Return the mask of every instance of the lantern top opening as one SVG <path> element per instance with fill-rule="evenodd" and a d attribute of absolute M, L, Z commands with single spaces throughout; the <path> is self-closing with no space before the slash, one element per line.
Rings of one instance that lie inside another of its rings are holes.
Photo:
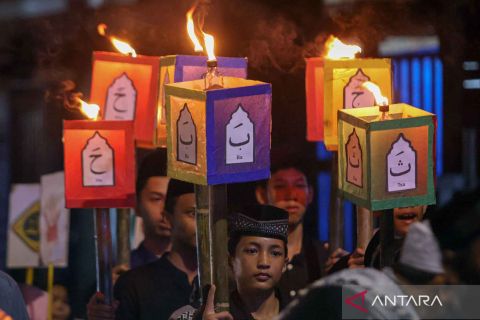
<path fill-rule="evenodd" d="M 349 118 L 354 118 L 362 123 L 366 124 L 375 122 L 379 122 L 378 117 L 381 113 L 380 106 L 373 106 L 371 107 L 358 108 L 350 109 L 345 109 L 339 110 L 339 117 L 342 118 L 346 117 Z M 390 119 L 384 121 L 388 121 L 402 119 L 422 117 L 429 116 L 435 116 L 434 114 L 407 104 L 401 103 L 396 104 L 392 104 L 388 105 L 389 109 L 389 115 Z"/>
<path fill-rule="evenodd" d="M 268 83 L 258 81 L 239 78 L 233 77 L 223 77 L 224 81 L 224 84 L 223 88 L 208 90 L 211 91 L 218 91 L 227 89 L 231 89 L 245 87 L 260 85 L 264 85 Z M 197 80 L 181 82 L 167 84 L 164 86 L 184 89 L 189 89 L 189 90 L 205 92 L 204 88 L 205 86 L 204 81 L 202 78 L 201 80 Z"/>

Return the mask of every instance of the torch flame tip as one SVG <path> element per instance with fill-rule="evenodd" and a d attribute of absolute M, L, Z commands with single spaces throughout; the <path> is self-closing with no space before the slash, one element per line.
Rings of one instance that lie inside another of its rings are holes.
<path fill-rule="evenodd" d="M 376 104 L 380 106 L 387 106 L 389 103 L 388 98 L 382 95 L 382 93 L 380 87 L 376 84 L 370 81 L 364 81 L 361 86 L 365 88 L 370 91 L 374 95 Z"/>
<path fill-rule="evenodd" d="M 361 53 L 362 49 L 357 45 L 348 45 L 344 43 L 336 37 L 331 34 L 325 43 L 325 48 L 328 53 L 324 56 L 328 59 L 336 60 L 339 59 L 354 59 L 357 53 Z"/>
<path fill-rule="evenodd" d="M 90 104 L 86 102 L 79 98 L 76 98 L 76 99 L 80 105 L 80 111 L 87 117 L 91 120 L 97 120 L 98 114 L 99 116 L 100 107 L 96 104 Z"/>

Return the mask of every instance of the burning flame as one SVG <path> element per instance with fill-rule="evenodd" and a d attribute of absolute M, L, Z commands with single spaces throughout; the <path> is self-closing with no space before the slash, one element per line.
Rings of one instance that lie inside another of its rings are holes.
<path fill-rule="evenodd" d="M 362 87 L 363 87 L 370 91 L 374 95 L 375 99 L 377 105 L 381 105 L 383 106 L 388 105 L 389 101 L 387 100 L 389 99 L 384 96 L 383 96 L 379 87 L 379 86 L 372 82 L 368 81 L 362 83 Z"/>
<path fill-rule="evenodd" d="M 208 61 L 212 61 L 216 60 L 216 57 L 214 53 L 214 37 L 211 35 L 203 32 L 205 44 L 206 49 L 208 57 Z"/>
<path fill-rule="evenodd" d="M 119 52 L 126 55 L 131 55 L 132 57 L 136 57 L 137 55 L 135 50 L 127 42 L 120 40 L 117 38 L 112 36 L 108 36 L 106 32 L 107 27 L 106 24 L 101 23 L 97 26 L 97 30 L 100 35 L 108 38 Z"/>
<path fill-rule="evenodd" d="M 80 104 L 80 111 L 91 120 L 96 120 L 98 116 L 100 109 L 100 107 L 96 104 L 90 104 L 78 98 L 77 99 L 77 100 Z"/>
<path fill-rule="evenodd" d="M 345 44 L 337 38 L 331 35 L 325 44 L 325 48 L 327 52 L 325 57 L 332 60 L 339 59 L 354 59 L 356 54 L 361 52 L 361 48 L 356 45 L 349 45 Z"/>
<path fill-rule="evenodd" d="M 195 7 L 193 7 L 187 12 L 186 16 L 187 20 L 187 31 L 189 36 L 191 40 L 194 44 L 194 51 L 197 52 L 202 52 L 203 48 L 195 33 L 195 29 L 193 19 L 193 13 L 195 9 Z"/>

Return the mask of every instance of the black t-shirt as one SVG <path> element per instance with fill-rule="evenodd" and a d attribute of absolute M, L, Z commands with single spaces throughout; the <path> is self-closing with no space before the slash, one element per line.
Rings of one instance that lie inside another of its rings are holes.
<path fill-rule="evenodd" d="M 288 262 L 286 270 L 283 274 L 278 285 L 282 299 L 288 303 L 296 296 L 299 290 L 304 288 L 324 275 L 325 264 L 328 258 L 328 252 L 324 247 L 322 242 L 306 237 L 304 237 L 302 244 L 301 252 L 293 257 L 291 261 Z"/>
<path fill-rule="evenodd" d="M 116 320 L 130 319 L 157 320 L 166 320 L 174 311 L 183 306 L 189 304 L 189 299 L 193 289 L 193 284 L 189 283 L 187 275 L 178 269 L 167 259 L 168 253 L 159 259 L 153 262 L 129 271 L 119 277 L 114 289 L 114 296 L 120 303 L 116 313 Z"/>

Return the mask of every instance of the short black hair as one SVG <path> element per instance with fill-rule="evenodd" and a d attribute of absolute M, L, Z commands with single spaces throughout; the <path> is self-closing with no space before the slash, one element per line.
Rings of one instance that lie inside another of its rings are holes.
<path fill-rule="evenodd" d="M 175 205 L 177 200 L 179 196 L 190 193 L 194 193 L 194 188 L 193 184 L 172 178 L 169 182 L 167 192 L 165 203 L 165 210 L 173 215 Z"/>
<path fill-rule="evenodd" d="M 136 192 L 137 198 L 140 197 L 141 192 L 147 183 L 149 178 L 159 176 L 159 177 L 166 176 L 166 149 L 156 149 L 145 156 L 141 162 L 138 169 L 138 173 L 136 183 Z"/>

